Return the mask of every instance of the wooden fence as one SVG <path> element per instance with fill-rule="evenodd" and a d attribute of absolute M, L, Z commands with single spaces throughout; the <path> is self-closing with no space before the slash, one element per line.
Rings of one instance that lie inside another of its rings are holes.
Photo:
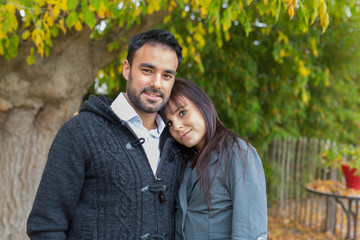
<path fill-rule="evenodd" d="M 331 146 L 332 142 L 316 139 L 303 138 L 291 138 L 274 141 L 263 154 L 262 158 L 267 170 L 267 174 L 272 177 L 267 178 L 268 201 L 270 214 L 288 218 L 289 219 L 311 227 L 316 230 L 326 231 L 330 231 L 341 238 L 345 238 L 347 222 L 346 216 L 338 204 L 336 204 L 335 199 L 315 195 L 305 190 L 305 185 L 311 181 L 320 179 L 323 180 L 333 179 L 341 180 L 342 176 L 338 171 L 324 167 L 321 163 L 321 153 L 325 147 Z"/>

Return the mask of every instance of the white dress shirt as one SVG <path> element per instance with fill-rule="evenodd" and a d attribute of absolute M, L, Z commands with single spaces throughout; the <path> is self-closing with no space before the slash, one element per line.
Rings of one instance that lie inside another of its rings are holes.
<path fill-rule="evenodd" d="M 130 126 L 135 133 L 139 138 L 143 138 L 146 140 L 142 145 L 144 149 L 148 159 L 154 175 L 156 175 L 156 172 L 160 158 L 160 148 L 159 150 L 160 135 L 165 128 L 165 124 L 159 114 L 157 114 L 155 119 L 157 127 L 156 129 L 151 129 L 150 131 L 143 126 L 142 121 L 139 116 L 133 108 L 129 103 L 125 97 L 125 93 L 120 93 L 116 99 L 112 102 L 111 107 L 114 112 L 119 116 L 119 118 L 129 123 Z"/>

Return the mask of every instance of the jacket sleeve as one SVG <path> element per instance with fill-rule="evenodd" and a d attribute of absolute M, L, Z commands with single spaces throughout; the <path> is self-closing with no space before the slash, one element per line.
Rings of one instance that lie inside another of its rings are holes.
<path fill-rule="evenodd" d="M 261 160 L 256 151 L 251 145 L 247 146 L 243 141 L 239 141 L 242 150 L 235 148 L 236 144 L 232 153 L 230 165 L 229 165 L 227 182 L 233 203 L 232 230 L 232 239 L 240 240 L 263 240 L 267 239 L 267 202 L 266 191 L 265 176 Z"/>
<path fill-rule="evenodd" d="M 58 240 L 67 238 L 66 234 L 82 190 L 85 173 L 85 163 L 84 158 L 79 151 L 79 143 L 75 142 L 70 131 L 65 124 L 59 131 L 54 140 L 50 149 L 48 157 L 32 209 L 27 222 L 27 233 L 30 239 L 47 239 Z"/>

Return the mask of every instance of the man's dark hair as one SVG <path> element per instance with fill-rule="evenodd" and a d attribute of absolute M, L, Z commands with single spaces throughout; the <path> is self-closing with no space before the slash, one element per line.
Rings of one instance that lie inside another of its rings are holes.
<path fill-rule="evenodd" d="M 135 54 L 135 52 L 145 44 L 157 45 L 169 47 L 171 49 L 175 51 L 178 59 L 178 68 L 182 60 L 182 47 L 181 47 L 172 33 L 168 31 L 160 29 L 153 29 L 155 30 L 151 30 L 143 32 L 132 37 L 129 43 L 127 58 L 128 61 L 131 67 Z"/>

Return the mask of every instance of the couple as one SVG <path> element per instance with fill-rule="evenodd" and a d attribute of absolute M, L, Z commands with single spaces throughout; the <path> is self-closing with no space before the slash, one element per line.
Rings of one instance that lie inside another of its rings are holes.
<path fill-rule="evenodd" d="M 163 30 L 151 30 L 136 35 L 130 40 L 128 54 L 123 66 L 123 75 L 127 81 L 126 93 L 122 93 L 113 101 L 100 97 L 91 96 L 82 106 L 79 113 L 62 126 L 52 144 L 33 207 L 28 219 L 27 232 L 31 239 L 240 239 L 266 239 L 267 225 L 267 215 L 265 179 L 261 161 L 255 149 L 222 124 L 210 99 L 202 89 L 191 81 L 179 78 L 175 79 L 176 72 L 182 60 L 182 49 L 172 34 Z"/>

